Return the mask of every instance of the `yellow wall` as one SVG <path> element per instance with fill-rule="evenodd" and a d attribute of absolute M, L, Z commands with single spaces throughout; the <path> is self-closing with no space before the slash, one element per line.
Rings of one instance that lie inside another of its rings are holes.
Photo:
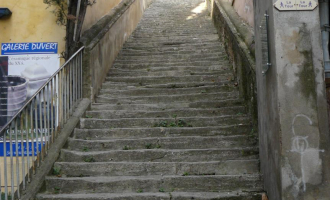
<path fill-rule="evenodd" d="M 107 14 L 110 10 L 121 2 L 121 0 L 97 0 L 96 3 L 91 6 L 88 6 L 87 9 L 83 25 L 82 29 L 82 33 L 87 30 L 93 25 L 100 19 Z"/>
<path fill-rule="evenodd" d="M 10 18 L 6 19 L 0 19 L 0 43 L 6 43 L 35 42 L 58 42 L 58 53 L 65 51 L 65 41 L 66 31 L 64 26 L 60 26 L 56 24 L 56 19 L 55 15 L 50 11 L 54 10 L 51 7 L 47 9 L 47 5 L 43 3 L 43 0 L 0 0 L 0 7 L 6 7 L 10 9 L 13 13 Z"/>

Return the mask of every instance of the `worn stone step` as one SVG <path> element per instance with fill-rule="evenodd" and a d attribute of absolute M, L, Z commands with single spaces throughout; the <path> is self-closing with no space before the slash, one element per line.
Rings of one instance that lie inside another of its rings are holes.
<path fill-rule="evenodd" d="M 118 66 L 111 68 L 108 74 L 109 76 L 113 73 L 125 73 L 129 74 L 140 73 L 157 73 L 155 72 L 162 73 L 160 72 L 169 73 L 173 73 L 178 72 L 176 73 L 185 72 L 189 72 L 191 76 L 193 72 L 194 73 L 213 72 L 217 73 L 224 74 L 222 73 L 232 74 L 231 68 L 227 66 L 222 65 L 204 66 L 173 66 L 155 67 L 141 68 L 143 69 L 136 68 L 135 69 L 133 65 L 131 66 L 133 67 L 124 69 Z"/>
<path fill-rule="evenodd" d="M 223 126 L 203 127 L 175 127 L 167 128 L 163 127 L 147 128 L 124 128 L 102 129 L 84 129 L 76 128 L 74 131 L 74 138 L 88 140 L 102 140 L 115 139 L 134 138 L 159 137 L 157 138 L 170 137 L 174 137 L 197 136 L 216 136 L 239 135 L 248 135 L 250 136 L 253 131 L 249 124 L 242 124 L 238 125 Z"/>
<path fill-rule="evenodd" d="M 58 161 L 65 162 L 183 162 L 181 161 L 190 162 L 206 162 L 210 161 L 233 160 L 237 160 L 258 159 L 258 148 L 252 147 L 247 148 L 215 149 L 185 149 L 181 150 L 161 149 L 154 149 L 132 150 L 122 150 L 100 151 L 89 152 L 75 151 L 64 149 L 61 150 L 60 160 Z"/>
<path fill-rule="evenodd" d="M 223 62 L 219 63 L 214 63 L 211 65 L 201 65 L 195 64 L 195 66 L 193 65 L 183 65 L 185 64 L 176 65 L 172 66 L 164 64 L 165 65 L 158 65 L 138 64 L 114 64 L 113 68 L 111 68 L 109 72 L 111 73 L 112 70 L 131 71 L 144 71 L 151 72 L 176 71 L 174 70 L 181 71 L 186 71 L 201 72 L 205 72 L 217 70 L 222 70 L 227 71 L 231 69 L 225 63 L 227 62 Z"/>
<path fill-rule="evenodd" d="M 244 102 L 240 99 L 226 99 L 228 100 L 216 101 L 198 101 L 189 103 L 185 102 L 179 102 L 175 104 L 173 104 L 170 102 L 166 102 L 155 104 L 122 104 L 122 103 L 114 105 L 112 104 L 99 103 L 95 103 L 91 105 L 92 110 L 132 110 L 130 111 L 137 110 L 158 111 L 164 111 L 172 109 L 191 108 L 219 108 L 231 106 L 242 106 Z"/>
<path fill-rule="evenodd" d="M 221 60 L 221 62 L 219 61 L 215 62 L 207 61 L 195 61 L 191 62 L 187 61 L 182 61 L 174 63 L 165 62 L 163 63 L 116 63 L 112 66 L 115 68 L 128 69 L 132 68 L 135 69 L 144 69 L 160 67 L 174 67 L 172 66 L 179 67 L 204 67 L 217 65 L 219 66 L 228 67 L 228 60 Z"/>
<path fill-rule="evenodd" d="M 186 136 L 184 137 L 157 138 L 155 137 L 150 138 L 128 139 L 122 139 L 100 140 L 86 140 L 76 139 L 70 138 L 67 142 L 67 148 L 71 150 L 80 151 L 96 151 L 115 150 L 119 150 L 146 149 L 195 149 L 218 148 L 227 148 L 250 147 L 255 145 L 255 141 L 250 139 L 248 136 L 208 136 L 210 137 L 202 136 Z"/>
<path fill-rule="evenodd" d="M 168 192 L 208 192 L 221 191 L 246 190 L 261 191 L 262 187 L 261 187 L 259 175 L 217 175 L 211 176 L 208 175 L 204 176 L 133 176 L 99 177 L 76 177 L 68 178 L 46 177 L 45 181 L 47 191 L 52 192 L 56 190 L 62 193 L 78 194 L 81 193 L 106 193 L 104 192 L 115 193 L 119 192 L 123 193 L 136 192 L 140 190 L 147 192 L 158 192 L 161 190 Z"/>
<path fill-rule="evenodd" d="M 110 200 L 108 199 L 115 200 L 189 200 L 193 199 L 204 200 L 260 200 L 262 197 L 260 193 L 244 192 L 240 191 L 220 192 L 197 192 L 199 193 L 193 192 L 175 192 L 169 191 L 171 192 L 163 192 L 151 193 L 143 192 L 139 193 L 135 192 L 131 193 L 106 193 L 74 194 L 38 194 L 37 199 L 48 200 L 52 200 L 56 199 L 63 200 Z"/>
<path fill-rule="evenodd" d="M 173 52 L 179 53 L 183 53 L 187 52 L 188 53 L 192 53 L 196 54 L 197 53 L 201 53 L 205 51 L 218 52 L 222 52 L 224 51 L 224 47 L 222 44 L 218 43 L 204 43 L 197 45 L 192 44 L 190 45 L 170 45 L 170 43 L 164 43 L 164 44 L 157 46 L 141 46 L 129 44 L 126 44 L 127 46 L 124 45 L 121 51 L 121 53 L 125 53 L 125 52 L 129 53 L 144 52 L 157 53 L 161 52 L 166 54 L 167 53 L 175 53 Z"/>
<path fill-rule="evenodd" d="M 164 41 L 161 43 L 138 43 L 140 42 L 132 43 L 125 43 L 123 46 L 123 50 L 128 49 L 126 48 L 132 49 L 136 49 L 155 48 L 164 48 L 162 47 L 168 48 L 172 48 L 185 49 L 189 48 L 190 49 L 194 49 L 210 47 L 221 46 L 221 48 L 223 48 L 221 44 L 220 44 L 218 40 L 211 41 L 193 42 L 189 43 L 185 42 L 173 42 L 166 40 L 168 41 Z"/>
<path fill-rule="evenodd" d="M 211 60 L 214 58 L 218 58 L 220 59 L 227 56 L 228 55 L 224 52 L 213 52 L 201 53 L 195 52 L 197 53 L 190 54 L 184 53 L 186 54 L 173 54 L 153 55 L 129 54 L 131 55 L 123 54 L 119 54 L 117 58 L 116 57 L 116 62 L 119 61 L 125 61 L 136 60 L 147 61 L 149 62 L 154 60 L 157 61 L 162 61 L 167 60 L 165 61 L 176 60 Z"/>
<path fill-rule="evenodd" d="M 162 89 L 168 89 L 189 88 L 193 88 L 207 86 L 215 86 L 219 87 L 226 86 L 237 87 L 237 83 L 233 81 L 225 80 L 227 81 L 217 82 L 194 82 L 176 83 L 154 84 L 140 85 L 142 84 L 128 84 L 124 82 L 113 82 L 107 81 L 109 82 L 104 82 L 102 86 L 102 89 L 116 89 L 120 90 L 135 89 L 147 89 L 145 88 L 152 89 L 157 89 L 155 88 Z"/>
<path fill-rule="evenodd" d="M 178 48 L 162 49 L 146 49 L 142 50 L 126 49 L 125 51 L 121 51 L 118 56 L 157 56 L 162 55 L 169 56 L 193 54 L 197 55 L 198 54 L 202 54 L 206 55 L 210 53 L 216 53 L 220 54 L 225 53 L 225 50 L 220 46 L 216 46 L 218 47 L 206 48 L 198 49 L 194 49 L 178 50 Z"/>
<path fill-rule="evenodd" d="M 184 62 L 189 65 L 189 64 L 202 63 L 212 65 L 226 61 L 228 60 L 228 56 L 224 55 L 222 56 L 216 56 L 200 58 L 193 58 L 195 57 L 185 59 L 183 58 L 163 58 L 159 59 L 155 58 L 155 59 L 150 58 L 136 57 L 129 57 L 119 58 L 116 60 L 116 64 L 134 64 L 138 63 L 152 65 L 163 65 L 165 61 L 167 65 L 172 64 L 170 65 L 175 66 L 177 64 L 182 64 L 180 63 Z"/>
<path fill-rule="evenodd" d="M 142 77 L 148 76 L 152 77 L 153 76 L 185 76 L 194 75 L 201 76 L 220 75 L 227 75 L 231 77 L 233 77 L 232 73 L 228 72 L 230 71 L 221 70 L 205 71 L 207 70 L 201 71 L 191 71 L 187 70 L 169 71 L 155 71 L 157 72 L 150 71 L 150 67 L 149 69 L 138 71 L 139 70 L 132 71 L 120 72 L 116 72 L 113 70 L 112 70 L 108 73 L 108 77 L 131 77 L 144 76 Z"/>
<path fill-rule="evenodd" d="M 235 107 L 216 108 L 212 109 L 193 109 L 189 108 L 183 109 L 175 109 L 163 111 L 149 111 L 139 110 L 135 111 L 125 110 L 100 110 L 94 111 L 96 110 L 87 111 L 85 117 L 91 118 L 108 119 L 132 118 L 164 118 L 173 117 L 177 118 L 184 117 L 192 117 L 190 116 L 201 117 L 227 115 L 237 115 L 237 116 L 245 114 L 246 110 L 244 106 L 237 106 Z"/>
<path fill-rule="evenodd" d="M 98 95 L 98 97 L 94 99 L 96 103 L 109 103 L 113 104 L 130 103 L 136 104 L 147 103 L 152 103 L 150 104 L 156 103 L 167 102 L 169 101 L 173 103 L 176 102 L 185 102 L 183 101 L 189 102 L 198 101 L 206 99 L 213 100 L 224 100 L 230 98 L 237 98 L 239 94 L 237 93 L 239 92 L 218 92 L 216 93 L 205 93 L 189 94 L 179 95 L 181 94 L 172 95 L 168 95 L 146 96 L 127 96 L 125 97 L 108 94 Z"/>
<path fill-rule="evenodd" d="M 244 124 L 249 122 L 249 118 L 243 115 L 239 116 L 236 115 L 232 116 L 208 117 L 183 117 L 175 119 L 173 117 L 169 118 L 133 118 L 111 119 L 106 119 L 84 118 L 80 118 L 80 128 L 89 128 L 93 129 L 97 128 L 100 129 L 119 128 L 142 127 L 173 127 L 177 126 L 188 127 L 199 127 L 210 126 L 231 125 L 235 125 Z"/>
<path fill-rule="evenodd" d="M 134 110 L 149 110 L 147 111 L 156 110 L 161 110 L 163 111 L 171 109 L 188 108 L 218 108 L 236 106 L 241 106 L 244 104 L 243 100 L 237 98 L 233 98 L 231 99 L 229 98 L 225 100 L 219 100 L 215 101 L 209 100 L 204 101 L 186 102 L 176 102 L 175 104 L 171 104 L 171 102 L 163 102 L 156 104 L 146 104 L 142 103 L 140 104 L 124 103 L 110 104 L 106 105 L 105 103 L 94 103 L 92 107 L 96 109 L 94 110 L 98 110 L 101 108 L 106 108 L 109 110 L 127 110 L 125 109 Z"/>
<path fill-rule="evenodd" d="M 219 36 L 215 33 L 216 34 L 210 33 L 206 33 L 202 34 L 198 33 L 199 34 L 195 34 L 186 36 L 172 35 L 161 36 L 153 37 L 155 36 L 147 37 L 139 37 L 134 34 L 127 40 L 128 44 L 129 42 L 136 43 L 137 41 L 140 42 L 162 42 L 171 40 L 172 41 L 184 42 L 187 41 L 198 41 L 202 40 L 204 43 L 204 41 L 215 40 L 219 40 Z M 142 29 L 144 28 L 142 27 L 141 27 Z"/>
<path fill-rule="evenodd" d="M 207 94 L 219 92 L 232 92 L 237 91 L 237 87 L 227 86 L 201 86 L 203 87 L 187 88 L 175 88 L 177 89 L 169 88 L 161 88 L 163 89 L 155 88 L 137 88 L 135 89 L 131 88 L 131 89 L 127 88 L 126 90 L 110 89 L 101 89 L 99 93 L 99 95 L 124 96 L 148 96 L 163 95 L 194 94 Z"/>
<path fill-rule="evenodd" d="M 199 82 L 201 83 L 206 82 L 210 82 L 214 83 L 224 81 L 230 81 L 234 79 L 233 75 L 232 74 L 228 74 L 226 75 L 211 75 L 199 76 L 195 75 L 183 76 L 155 76 L 133 77 L 106 77 L 105 83 L 103 84 L 116 83 L 123 83 L 133 85 L 140 85 L 140 86 L 144 85 L 159 84 L 167 84 L 172 83 L 176 84 L 178 83 Z"/>
<path fill-rule="evenodd" d="M 62 177 L 78 177 L 83 176 L 87 177 L 96 176 L 137 176 L 160 175 L 223 175 L 256 174 L 259 172 L 259 160 L 229 160 L 225 161 L 199 162 L 127 162 L 97 162 L 93 163 L 79 162 L 56 162 L 53 168 L 59 170 Z"/>

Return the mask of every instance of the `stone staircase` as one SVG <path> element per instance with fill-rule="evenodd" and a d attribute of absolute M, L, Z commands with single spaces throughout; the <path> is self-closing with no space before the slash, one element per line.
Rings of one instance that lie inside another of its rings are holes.
<path fill-rule="evenodd" d="M 160 199 L 186 200 L 191 199 L 246 200 L 261 200 L 262 186 L 259 171 L 258 149 L 254 140 L 250 138 L 251 129 L 250 120 L 238 92 L 227 56 L 209 16 L 203 8 L 203 0 L 155 0 L 132 36 L 128 39 L 110 72 L 92 108 L 80 122 L 80 127 L 75 130 L 73 137 L 69 139 L 53 169 L 45 181 L 45 189 L 37 195 L 37 199 L 59 199 L 63 200 L 76 199 L 84 200 L 99 199 L 151 200 Z"/>

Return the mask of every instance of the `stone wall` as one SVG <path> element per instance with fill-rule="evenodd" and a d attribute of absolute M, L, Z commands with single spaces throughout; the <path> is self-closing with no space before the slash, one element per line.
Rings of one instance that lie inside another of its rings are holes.
<path fill-rule="evenodd" d="M 254 54 L 253 39 L 253 35 L 252 31 L 248 29 L 248 27 L 243 27 L 241 18 L 237 14 L 231 6 L 232 5 L 225 2 L 216 0 L 214 1 L 209 1 L 209 6 L 208 7 L 212 9 L 212 16 L 215 26 L 228 54 L 233 66 L 234 72 L 236 76 L 241 95 L 244 99 L 246 103 L 248 109 L 253 119 L 253 126 L 257 127 L 257 110 L 256 87 L 255 69 Z M 256 132 L 256 128 L 250 132 Z"/>
<path fill-rule="evenodd" d="M 120 4 L 119 4 L 88 30 L 84 32 L 84 34 L 81 39 L 83 45 L 86 46 L 83 63 L 83 84 L 84 96 L 93 99 L 100 89 L 103 82 L 118 53 L 119 53 L 125 41 L 135 29 L 142 16 L 144 11 L 152 1 L 150 0 L 122 0 Z"/>

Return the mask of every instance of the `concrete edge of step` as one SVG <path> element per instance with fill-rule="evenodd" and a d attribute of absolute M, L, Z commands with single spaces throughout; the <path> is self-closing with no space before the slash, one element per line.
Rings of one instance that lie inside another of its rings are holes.
<path fill-rule="evenodd" d="M 72 116 L 69 119 L 52 145 L 48 151 L 49 152 L 41 163 L 40 167 L 37 170 L 36 174 L 31 176 L 31 182 L 27 185 L 25 190 L 23 191 L 20 199 L 25 200 L 34 199 L 36 195 L 42 187 L 44 182 L 45 178 L 58 158 L 60 153 L 68 138 L 74 130 L 79 123 L 80 119 L 84 114 L 86 110 L 90 108 L 91 102 L 90 100 L 85 98 L 81 100 Z"/>

